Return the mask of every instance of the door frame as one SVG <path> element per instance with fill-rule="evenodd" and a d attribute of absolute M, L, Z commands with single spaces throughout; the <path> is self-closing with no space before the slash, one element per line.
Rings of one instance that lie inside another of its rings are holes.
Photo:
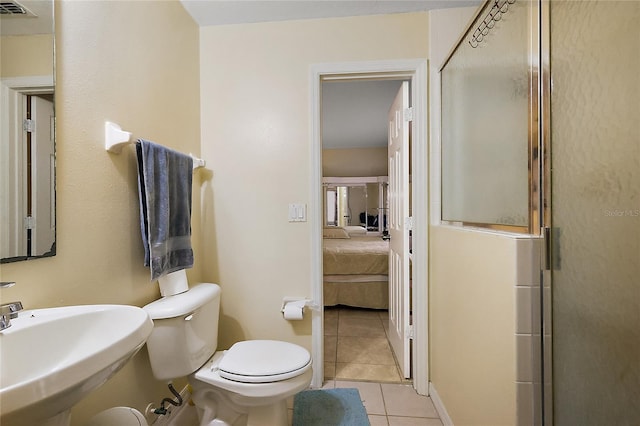
<path fill-rule="evenodd" d="M 324 324 L 322 264 L 322 154 L 321 115 L 321 86 L 323 81 L 397 79 L 406 78 L 411 81 L 411 102 L 413 109 L 413 118 L 411 130 L 411 213 L 413 217 L 412 240 L 412 308 L 413 337 L 411 353 L 413 386 L 420 395 L 428 395 L 429 390 L 428 281 L 429 184 L 428 113 L 428 64 L 426 59 L 398 59 L 398 60 L 324 63 L 314 64 L 310 66 L 310 120 L 310 183 L 309 216 L 311 239 L 311 267 L 310 276 L 312 300 L 319 309 L 312 310 L 312 354 L 314 361 L 312 387 L 321 388 L 324 380 Z"/>

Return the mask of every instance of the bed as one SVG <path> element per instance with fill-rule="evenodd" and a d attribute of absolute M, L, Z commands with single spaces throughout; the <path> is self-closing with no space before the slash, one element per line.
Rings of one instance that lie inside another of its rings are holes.
<path fill-rule="evenodd" d="M 344 305 L 365 308 L 380 309 L 388 309 L 388 257 L 389 243 L 378 236 L 368 236 L 359 232 L 350 232 L 342 228 L 333 227 L 324 229 L 323 236 L 323 284 L 324 306 Z"/>

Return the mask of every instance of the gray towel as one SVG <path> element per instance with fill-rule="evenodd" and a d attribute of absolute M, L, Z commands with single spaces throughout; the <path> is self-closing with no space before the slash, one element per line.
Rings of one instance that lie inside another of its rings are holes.
<path fill-rule="evenodd" d="M 191 157 L 149 141 L 138 139 L 136 146 L 138 162 L 138 184 L 140 200 L 140 217 L 142 237 L 145 253 L 144 265 L 150 267 L 152 281 L 171 272 L 193 267 L 193 253 L 190 240 L 191 232 L 191 214 L 193 161 Z"/>

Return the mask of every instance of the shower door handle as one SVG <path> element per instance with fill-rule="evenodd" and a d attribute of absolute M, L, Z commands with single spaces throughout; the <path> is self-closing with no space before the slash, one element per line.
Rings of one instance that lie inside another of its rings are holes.
<path fill-rule="evenodd" d="M 544 270 L 561 270 L 561 263 L 560 248 L 561 250 L 560 240 L 561 232 L 559 228 L 544 227 L 544 247 L 545 251 L 544 256 L 545 261 Z"/>

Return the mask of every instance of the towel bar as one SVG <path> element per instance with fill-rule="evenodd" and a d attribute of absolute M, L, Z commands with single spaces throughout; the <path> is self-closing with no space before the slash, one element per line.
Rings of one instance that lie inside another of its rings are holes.
<path fill-rule="evenodd" d="M 105 147 L 108 152 L 119 154 L 124 146 L 134 143 L 131 139 L 131 132 L 123 131 L 120 126 L 113 122 L 105 121 Z M 206 161 L 189 154 L 193 160 L 193 169 L 204 167 L 206 166 Z"/>

